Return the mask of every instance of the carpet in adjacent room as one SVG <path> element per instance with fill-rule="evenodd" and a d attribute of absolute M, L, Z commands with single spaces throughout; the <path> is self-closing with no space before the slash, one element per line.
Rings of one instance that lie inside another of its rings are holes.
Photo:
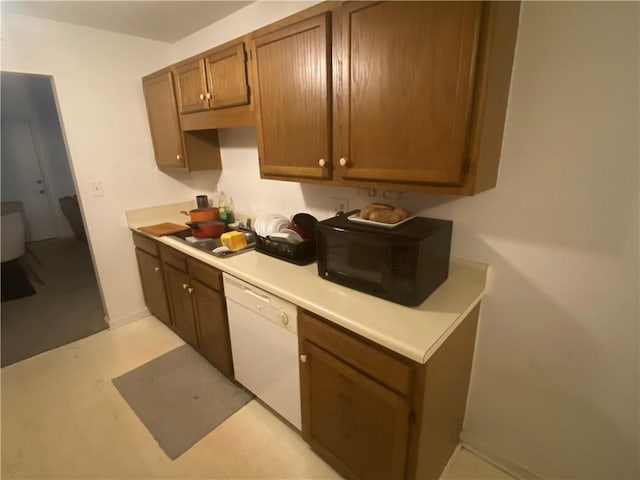
<path fill-rule="evenodd" d="M 119 392 L 169 457 L 174 460 L 251 400 L 253 395 L 229 380 L 189 346 L 183 345 L 131 371 L 113 379 L 113 383 Z"/>
<path fill-rule="evenodd" d="M 1 301 L 4 302 L 29 296 L 35 294 L 36 292 L 29 280 L 25 271 L 20 262 L 20 259 L 18 258 L 1 263 Z"/>
<path fill-rule="evenodd" d="M 88 245 L 71 238 L 61 238 L 30 243 L 30 247 L 41 263 L 29 262 L 43 281 L 43 285 L 37 284 L 37 294 L 15 299 L 2 303 L 1 340 L 1 367 L 7 366 L 88 336 L 108 328 L 101 297 Z"/>

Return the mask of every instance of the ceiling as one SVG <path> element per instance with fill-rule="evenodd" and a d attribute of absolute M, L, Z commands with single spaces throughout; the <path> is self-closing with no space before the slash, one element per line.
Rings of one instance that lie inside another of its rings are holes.
<path fill-rule="evenodd" d="M 222 18 L 252 3 L 252 1 L 82 1 L 4 1 L 0 3 L 2 15 L 13 13 L 38 17 L 161 41 L 171 43 L 181 39 Z"/>

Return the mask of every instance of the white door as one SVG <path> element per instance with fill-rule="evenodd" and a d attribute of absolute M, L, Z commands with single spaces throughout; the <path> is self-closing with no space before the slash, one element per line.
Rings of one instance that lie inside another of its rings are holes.
<path fill-rule="evenodd" d="M 1 160 L 2 166 L 1 179 L 2 201 L 19 201 L 23 203 L 26 219 L 26 241 L 35 241 L 57 237 L 54 219 L 54 214 L 47 191 L 45 179 L 41 167 L 41 159 L 34 138 L 30 123 L 26 121 L 8 121 L 1 124 Z"/>

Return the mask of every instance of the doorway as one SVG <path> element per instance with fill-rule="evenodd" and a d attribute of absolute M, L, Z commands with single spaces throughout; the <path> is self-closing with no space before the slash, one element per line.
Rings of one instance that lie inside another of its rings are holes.
<path fill-rule="evenodd" d="M 26 242 L 34 242 L 58 237 L 54 220 L 54 213 L 48 187 L 43 173 L 42 160 L 34 135 L 33 128 L 29 120 L 3 120 L 1 127 L 1 163 L 2 167 L 1 176 L 1 194 L 3 202 L 21 202 L 24 213 Z"/>
<path fill-rule="evenodd" d="M 56 102 L 53 76 L 0 72 L 1 187 L 2 245 L 14 245 L 11 256 L 5 255 L 7 249 L 3 247 L 2 272 L 1 367 L 80 339 L 107 328 L 105 312 L 83 223 Z"/>

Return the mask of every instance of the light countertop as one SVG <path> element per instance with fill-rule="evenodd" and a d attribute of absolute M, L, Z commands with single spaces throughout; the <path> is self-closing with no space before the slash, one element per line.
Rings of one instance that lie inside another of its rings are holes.
<path fill-rule="evenodd" d="M 305 266 L 299 266 L 253 251 L 227 258 L 217 258 L 170 237 L 153 237 L 154 239 L 276 295 L 419 363 L 425 363 L 456 327 L 482 298 L 485 288 L 488 265 L 452 257 L 448 278 L 427 300 L 417 307 L 407 307 L 347 288 L 323 279 L 318 275 L 316 263 Z M 163 222 L 184 223 L 187 218 L 178 211 L 193 208 L 193 201 L 183 203 L 126 212 L 129 228 L 136 231 L 139 227 Z"/>

